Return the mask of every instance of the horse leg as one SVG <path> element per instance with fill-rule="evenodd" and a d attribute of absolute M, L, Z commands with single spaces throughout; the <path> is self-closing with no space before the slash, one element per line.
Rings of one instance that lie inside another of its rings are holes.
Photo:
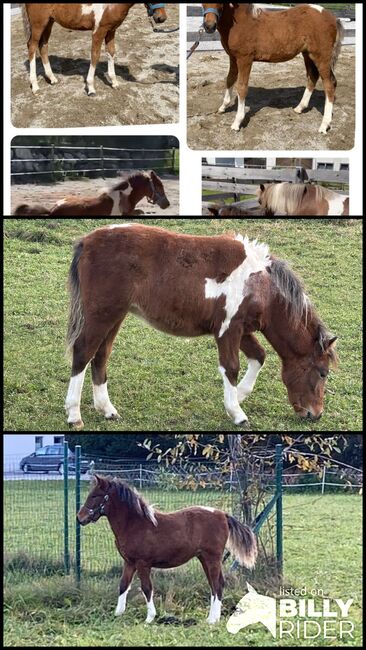
<path fill-rule="evenodd" d="M 223 103 L 218 110 L 219 113 L 225 113 L 226 110 L 231 103 L 233 99 L 234 91 L 234 86 L 236 82 L 238 75 L 238 68 L 236 58 L 230 56 L 230 67 L 226 83 L 226 92 L 224 98 Z"/>
<path fill-rule="evenodd" d="M 73 356 L 72 373 L 65 404 L 65 408 L 68 414 L 68 424 L 73 428 L 77 430 L 82 429 L 84 425 L 81 416 L 80 407 L 82 390 L 88 365 L 93 358 L 107 334 L 104 327 L 99 324 L 86 323 L 81 334 L 74 345 L 73 350 Z"/>
<path fill-rule="evenodd" d="M 326 97 L 324 115 L 322 123 L 319 129 L 319 133 L 326 134 L 331 125 L 333 114 L 333 110 L 335 98 L 337 83 L 335 76 L 330 66 L 318 66 L 320 75 L 322 79 Z"/>
<path fill-rule="evenodd" d="M 42 59 L 42 62 L 44 67 L 45 75 L 49 80 L 52 85 L 57 84 L 58 81 L 53 72 L 49 61 L 48 50 L 48 44 L 52 29 L 54 21 L 50 20 L 41 37 L 39 45 L 40 54 Z"/>
<path fill-rule="evenodd" d="M 245 117 L 245 101 L 247 96 L 248 90 L 248 85 L 250 73 L 252 65 L 252 61 L 246 57 L 244 58 L 238 59 L 238 80 L 237 84 L 238 104 L 238 108 L 236 117 L 234 122 L 231 128 L 232 130 L 239 131 L 242 123 Z"/>
<path fill-rule="evenodd" d="M 316 87 L 319 77 L 319 72 L 315 64 L 311 59 L 308 53 L 304 51 L 303 55 L 307 73 L 307 86 L 304 93 L 303 97 L 300 103 L 294 110 L 296 113 L 300 114 L 308 108 L 312 95 Z"/>
<path fill-rule="evenodd" d="M 224 401 L 226 410 L 228 414 L 237 426 L 247 422 L 248 418 L 239 405 L 237 383 L 240 368 L 239 357 L 239 348 L 242 335 L 241 328 L 236 331 L 232 328 L 221 337 L 217 339 L 217 343 L 219 351 L 220 366 L 219 370 L 223 378 L 224 386 Z"/>
<path fill-rule="evenodd" d="M 112 85 L 112 88 L 118 88 L 119 86 L 116 75 L 115 70 L 115 31 L 111 31 L 106 34 L 105 41 L 106 46 L 108 62 L 108 75 Z"/>
<path fill-rule="evenodd" d="M 92 37 L 92 42 L 91 61 L 89 70 L 87 78 L 87 91 L 89 96 L 96 94 L 94 83 L 96 67 L 101 55 L 101 49 L 104 38 L 104 34 L 97 30 Z"/>
<path fill-rule="evenodd" d="M 130 589 L 133 577 L 136 571 L 136 566 L 125 561 L 122 577 L 120 582 L 119 597 L 117 606 L 115 612 L 115 616 L 121 616 L 125 612 L 126 606 L 127 596 Z"/>
<path fill-rule="evenodd" d="M 242 337 L 240 345 L 240 348 L 248 358 L 248 369 L 246 374 L 242 381 L 239 384 L 237 390 L 239 403 L 240 403 L 251 394 L 255 386 L 258 375 L 264 364 L 266 356 L 265 350 L 259 343 L 254 335 L 250 334 Z"/>
<path fill-rule="evenodd" d="M 28 43 L 28 52 L 30 68 L 30 81 L 32 89 L 33 94 L 35 94 L 39 91 L 39 87 L 37 78 L 36 65 L 36 55 L 42 35 L 47 26 L 47 22 L 46 25 L 42 25 L 37 27 L 31 26 L 31 34 Z"/>
<path fill-rule="evenodd" d="M 139 578 L 140 578 L 142 591 L 143 591 L 147 604 L 147 614 L 146 623 L 151 623 L 154 619 L 156 615 L 156 611 L 153 600 L 153 587 L 150 576 L 151 571 L 151 567 L 147 565 L 143 562 L 137 562 L 136 566 Z"/>
<path fill-rule="evenodd" d="M 207 619 L 209 624 L 214 624 L 219 622 L 221 617 L 221 612 L 223 593 L 225 581 L 222 573 L 221 562 L 221 557 L 216 558 L 208 555 L 209 554 L 203 554 L 198 557 L 202 565 L 209 583 L 211 590 L 211 605 L 209 615 Z"/>
<path fill-rule="evenodd" d="M 113 344 L 123 320 L 122 318 L 113 329 L 108 334 L 99 348 L 91 364 L 92 370 L 93 387 L 94 405 L 96 410 L 102 412 L 107 420 L 119 419 L 118 412 L 111 402 L 108 393 L 106 367 L 113 348 Z"/>

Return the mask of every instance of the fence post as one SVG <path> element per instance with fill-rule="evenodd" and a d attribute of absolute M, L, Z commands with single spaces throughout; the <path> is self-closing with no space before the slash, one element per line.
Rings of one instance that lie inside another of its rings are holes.
<path fill-rule="evenodd" d="M 105 178 L 104 167 L 104 149 L 102 144 L 100 147 L 101 159 L 101 163 L 103 178 Z"/>
<path fill-rule="evenodd" d="M 142 490 L 142 464 L 140 464 L 140 490 Z"/>
<path fill-rule="evenodd" d="M 81 504 L 80 495 L 80 491 L 81 463 L 81 446 L 77 445 L 75 448 L 76 460 L 76 468 L 75 466 L 76 474 L 75 488 L 76 492 L 76 514 L 80 510 Z M 81 527 L 76 517 L 76 545 L 75 549 L 76 567 L 76 580 L 78 586 L 80 584 L 81 572 Z"/>
<path fill-rule="evenodd" d="M 276 524 L 277 532 L 276 530 L 277 544 L 277 562 L 278 572 L 281 577 L 283 574 L 283 449 L 281 443 L 276 446 L 276 492 L 277 496 L 276 513 Z"/>
<path fill-rule="evenodd" d="M 172 150 L 172 174 L 174 174 L 175 170 L 175 151 L 176 151 L 174 147 Z"/>
<path fill-rule="evenodd" d="M 326 467 L 324 466 L 323 470 L 322 487 L 322 494 L 323 496 L 325 492 L 326 476 Z"/>
<path fill-rule="evenodd" d="M 55 169 L 55 148 L 54 144 L 52 144 L 51 153 L 51 158 L 52 174 L 53 180 L 55 183 L 56 178 Z"/>
<path fill-rule="evenodd" d="M 64 566 L 66 575 L 69 575 L 70 571 L 70 565 L 69 542 L 69 529 L 68 506 L 68 452 L 69 450 L 67 441 L 64 441 L 64 464 L 63 468 L 64 472 Z"/>

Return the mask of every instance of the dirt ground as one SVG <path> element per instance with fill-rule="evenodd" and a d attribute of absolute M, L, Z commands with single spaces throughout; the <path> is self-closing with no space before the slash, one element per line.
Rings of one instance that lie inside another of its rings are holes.
<path fill-rule="evenodd" d="M 114 184 L 112 180 L 98 179 L 87 179 L 76 181 L 67 181 L 50 185 L 38 185 L 32 184 L 12 185 L 11 190 L 11 204 L 12 214 L 18 205 L 25 203 L 30 204 L 39 204 L 47 208 L 51 208 L 55 203 L 69 195 L 92 197 L 97 195 L 106 187 L 110 187 Z M 179 215 L 179 180 L 175 177 L 164 177 L 163 181 L 167 197 L 171 204 L 168 209 L 162 210 L 157 206 L 149 204 L 145 199 L 138 204 L 136 210 L 146 215 Z"/>
<path fill-rule="evenodd" d="M 355 47 L 344 46 L 336 68 L 338 87 L 332 127 L 326 136 L 318 133 L 324 110 L 325 99 L 321 81 L 313 95 L 309 110 L 300 116 L 292 110 L 301 101 L 306 81 L 305 68 L 302 55 L 289 62 L 276 64 L 254 63 L 250 78 L 246 117 L 239 133 L 233 132 L 230 127 L 234 120 L 236 108 L 231 108 L 223 115 L 216 113 L 223 99 L 229 60 L 225 52 L 196 53 L 191 57 L 188 67 L 188 143 L 191 149 L 242 150 L 347 150 L 353 149 L 355 134 Z"/>
<path fill-rule="evenodd" d="M 107 62 L 104 48 L 97 68 L 95 85 L 97 93 L 95 97 L 88 97 L 85 90 L 85 79 L 90 65 L 91 32 L 71 31 L 54 24 L 49 45 L 51 67 L 60 83 L 52 87 L 45 79 L 41 59 L 37 57 L 37 73 L 39 77 L 40 91 L 35 97 L 32 93 L 29 82 L 29 69 L 26 43 L 21 14 L 12 17 L 12 124 L 19 128 L 56 128 L 102 126 L 116 126 L 130 124 L 173 123 L 179 120 L 179 95 L 178 76 L 179 54 L 179 32 L 168 34 L 154 33 L 148 20 L 146 10 L 142 4 L 131 8 L 127 18 L 116 33 L 116 73 L 121 87 L 113 90 L 106 76 Z M 179 5 L 167 4 L 168 21 L 161 28 L 172 29 L 179 25 Z"/>

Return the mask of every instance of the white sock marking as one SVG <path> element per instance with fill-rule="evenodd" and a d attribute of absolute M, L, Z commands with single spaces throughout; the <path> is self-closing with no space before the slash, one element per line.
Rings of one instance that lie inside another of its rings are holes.
<path fill-rule="evenodd" d="M 212 595 L 211 597 L 211 606 L 209 615 L 208 620 L 209 624 L 215 624 L 219 622 L 221 617 L 221 611 L 222 603 L 218 598 L 217 596 L 213 597 Z"/>
<path fill-rule="evenodd" d="M 81 421 L 81 414 L 80 409 L 81 397 L 87 366 L 82 372 L 75 376 L 71 378 L 65 404 L 65 408 L 68 413 L 68 423 L 73 424 Z"/>
<path fill-rule="evenodd" d="M 96 94 L 94 83 L 95 73 L 96 68 L 91 63 L 90 66 L 87 79 L 87 86 L 88 94 Z"/>
<path fill-rule="evenodd" d="M 248 369 L 246 374 L 242 381 L 239 384 L 237 390 L 238 394 L 238 398 L 239 404 L 247 397 L 251 394 L 255 386 L 258 375 L 262 368 L 262 365 L 256 360 L 248 359 Z"/>
<path fill-rule="evenodd" d="M 115 612 L 115 616 L 120 616 L 125 612 L 128 592 L 131 588 L 131 584 L 124 593 L 119 596 L 118 603 Z"/>
<path fill-rule="evenodd" d="M 232 87 L 226 90 L 224 98 L 223 103 L 218 110 L 219 113 L 224 113 L 233 100 L 234 91 L 234 87 Z"/>
<path fill-rule="evenodd" d="M 32 92 L 35 93 L 39 90 L 39 87 L 37 79 L 36 68 L 36 55 L 35 53 L 33 57 L 30 61 L 30 81 L 32 88 Z"/>
<path fill-rule="evenodd" d="M 96 410 L 102 412 L 108 420 L 109 419 L 118 415 L 117 411 L 111 402 L 109 396 L 107 387 L 107 383 L 97 386 L 93 384 L 93 388 L 94 404 Z"/>
<path fill-rule="evenodd" d="M 226 410 L 229 415 L 237 426 L 248 420 L 246 415 L 241 408 L 239 404 L 238 397 L 238 388 L 232 385 L 227 377 L 225 368 L 220 366 L 219 370 L 223 378 L 224 384 L 224 402 Z"/>
<path fill-rule="evenodd" d="M 238 94 L 238 108 L 236 117 L 234 122 L 232 126 L 231 127 L 232 130 L 239 131 L 242 123 L 245 117 L 245 99 L 241 100 L 240 96 Z"/>
<path fill-rule="evenodd" d="M 147 601 L 147 599 L 145 595 L 145 599 L 147 603 L 147 607 L 148 609 L 147 614 L 146 623 L 151 623 L 154 619 L 156 616 L 156 611 L 153 600 L 153 593 L 152 591 L 150 601 Z"/>
<path fill-rule="evenodd" d="M 327 98 L 326 97 L 324 117 L 321 126 L 319 130 L 320 133 L 326 134 L 331 124 L 332 120 L 333 112 L 333 108 L 334 104 Z"/>
<path fill-rule="evenodd" d="M 306 88 L 302 99 L 298 106 L 294 109 L 297 113 L 301 114 L 304 110 L 308 108 L 313 92 Z"/>
<path fill-rule="evenodd" d="M 53 73 L 50 63 L 49 62 L 45 64 L 44 65 L 44 69 L 46 77 L 49 79 L 52 85 L 58 83 L 58 81 L 54 74 Z"/>
<path fill-rule="evenodd" d="M 118 83 L 115 71 L 115 60 L 113 56 L 108 52 L 107 51 L 108 67 L 108 75 L 111 81 L 113 89 L 119 87 L 119 83 Z"/>

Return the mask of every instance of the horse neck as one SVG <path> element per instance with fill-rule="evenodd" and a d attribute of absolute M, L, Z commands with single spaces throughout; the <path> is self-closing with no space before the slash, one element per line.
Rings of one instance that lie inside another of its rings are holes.
<path fill-rule="evenodd" d="M 134 208 L 142 199 L 146 197 L 150 198 L 151 194 L 151 182 L 149 178 L 143 175 L 137 175 L 129 178 L 130 186 L 131 184 L 132 190 L 130 196 L 130 201 Z"/>
<path fill-rule="evenodd" d="M 277 353 L 283 362 L 295 357 L 297 358 L 312 352 L 314 345 L 313 329 L 315 331 L 315 325 L 311 320 L 305 324 L 305 319 L 300 320 L 291 317 L 287 310 L 282 303 L 277 300 L 272 300 L 266 312 L 265 325 L 261 330 L 264 335 Z"/>

